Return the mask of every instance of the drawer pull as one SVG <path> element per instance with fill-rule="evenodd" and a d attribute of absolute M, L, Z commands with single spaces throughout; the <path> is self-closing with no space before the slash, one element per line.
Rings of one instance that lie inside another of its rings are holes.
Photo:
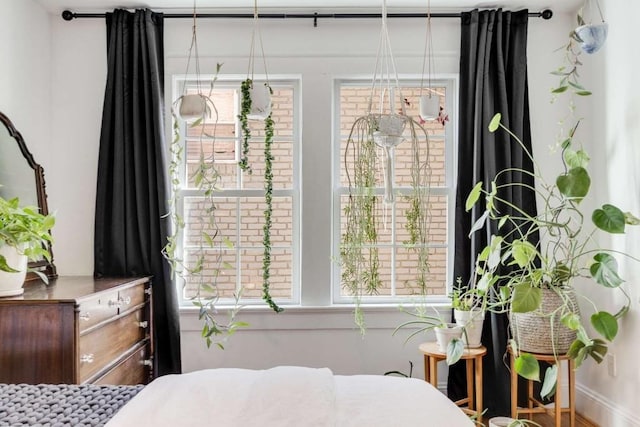
<path fill-rule="evenodd" d="M 132 302 L 130 297 L 123 298 L 121 297 L 117 299 L 119 300 L 109 300 L 108 302 L 108 306 L 111 307 L 113 306 L 120 307 L 124 305 L 128 305 Z"/>
<path fill-rule="evenodd" d="M 148 326 L 148 321 L 141 321 L 139 322 L 138 323 L 139 327 L 143 329 L 146 329 Z"/>
<path fill-rule="evenodd" d="M 146 359 L 141 362 L 143 366 L 145 366 L 152 367 L 153 363 L 152 360 L 148 359 Z"/>
<path fill-rule="evenodd" d="M 89 321 L 90 319 L 90 312 L 83 312 L 85 313 L 80 313 L 79 318 L 81 320 L 85 321 Z"/>
<path fill-rule="evenodd" d="M 93 363 L 94 359 L 94 354 L 84 354 L 80 356 L 80 362 L 83 363 Z"/>
<path fill-rule="evenodd" d="M 152 289 L 153 288 L 149 287 L 145 289 L 144 292 L 145 294 L 150 295 L 152 294 Z"/>

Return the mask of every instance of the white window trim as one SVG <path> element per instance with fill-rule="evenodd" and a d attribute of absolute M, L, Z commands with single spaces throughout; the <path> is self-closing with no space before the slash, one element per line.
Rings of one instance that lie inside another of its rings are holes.
<path fill-rule="evenodd" d="M 273 189 L 273 197 L 283 196 L 292 198 L 292 292 L 290 300 L 277 299 L 278 304 L 284 307 L 301 305 L 301 237 L 301 168 L 302 123 L 301 102 L 301 75 L 269 75 L 268 79 L 271 86 L 276 87 L 280 85 L 293 88 L 293 113 L 294 119 L 293 134 L 291 138 L 293 162 L 293 187 L 288 190 Z M 172 75 L 172 100 L 177 99 L 182 93 L 182 89 L 185 82 L 196 80 L 196 75 Z M 253 197 L 263 195 L 263 191 L 259 189 L 235 190 L 221 190 L 215 197 Z M 218 79 L 215 85 L 219 87 L 237 86 L 246 79 L 246 75 L 228 74 L 218 74 Z M 191 312 L 198 309 L 193 305 L 191 300 L 184 298 L 182 290 L 183 279 L 176 279 L 174 284 L 177 290 L 180 311 Z M 176 208 L 183 213 L 185 197 L 202 195 L 198 190 L 183 189 Z M 254 306 L 259 309 L 265 308 L 271 310 L 267 307 L 260 307 L 264 302 L 260 299 L 244 299 L 239 302 L 249 307 Z M 181 231 L 178 236 L 177 252 L 183 254 L 183 234 Z M 223 310 L 234 302 L 230 299 L 221 299 L 218 306 Z M 209 81 L 215 77 L 212 73 L 207 75 L 201 74 L 199 78 L 203 81 Z M 266 81 L 266 76 L 257 74 L 252 78 L 256 81 Z M 185 136 L 186 124 L 181 122 L 181 134 Z M 183 161 L 180 172 L 181 176 L 185 175 L 185 163 Z M 173 134 L 169 134 L 168 142 L 173 140 Z M 208 89 L 205 84 L 202 91 L 206 93 Z M 236 265 L 237 273 L 240 266 Z"/>
<path fill-rule="evenodd" d="M 446 268 L 447 286 L 447 293 L 451 290 L 454 281 L 453 276 L 455 229 L 455 207 L 456 185 L 455 181 L 457 161 L 457 113 L 458 75 L 439 75 L 431 79 L 432 86 L 446 87 L 445 100 L 450 120 L 447 124 L 448 128 L 445 137 L 445 150 L 446 164 L 451 166 L 445 170 L 445 187 L 431 187 L 431 194 L 448 196 L 447 235 L 447 244 L 449 251 Z M 341 212 L 340 197 L 348 192 L 340 186 L 340 170 L 342 166 L 342 154 L 340 148 L 341 135 L 340 122 L 340 110 L 337 106 L 340 98 L 340 89 L 343 84 L 361 85 L 366 87 L 371 85 L 372 76 L 340 76 L 334 78 L 332 108 L 332 213 L 331 221 L 332 239 L 331 257 L 338 257 L 341 238 L 339 223 Z M 395 304 L 401 303 L 414 304 L 418 302 L 424 302 L 437 305 L 451 303 L 446 295 L 416 297 L 404 296 L 361 296 L 362 304 L 374 305 Z M 347 297 L 341 296 L 341 287 L 340 266 L 333 261 L 331 274 L 332 282 L 332 304 L 337 306 L 353 304 L 353 297 Z M 398 79 L 401 86 L 420 87 L 420 76 L 412 75 L 399 75 Z M 431 244 L 432 247 L 445 247 L 440 244 Z M 384 190 L 379 188 L 377 194 L 383 194 Z"/>

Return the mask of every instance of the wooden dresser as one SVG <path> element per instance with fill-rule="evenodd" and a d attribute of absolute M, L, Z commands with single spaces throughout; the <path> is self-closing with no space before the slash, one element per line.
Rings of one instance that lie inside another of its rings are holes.
<path fill-rule="evenodd" d="M 26 284 L 24 294 L 18 297 L 0 298 L 0 383 L 103 384 L 147 384 L 153 377 L 153 328 L 151 312 L 151 290 L 149 278 L 97 278 L 80 276 L 55 278 L 48 286 L 38 281 Z"/>

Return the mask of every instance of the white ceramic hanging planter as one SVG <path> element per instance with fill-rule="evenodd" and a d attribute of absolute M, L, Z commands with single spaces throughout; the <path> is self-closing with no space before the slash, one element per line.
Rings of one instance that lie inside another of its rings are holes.
<path fill-rule="evenodd" d="M 597 52 L 605 43 L 608 32 L 608 24 L 604 22 L 600 24 L 590 24 L 577 27 L 574 31 L 576 35 L 580 40 L 580 48 L 586 53 L 591 54 Z"/>
<path fill-rule="evenodd" d="M 425 121 L 437 119 L 440 111 L 440 99 L 438 95 L 429 93 L 431 94 L 420 96 L 420 117 Z"/>
<path fill-rule="evenodd" d="M 7 265 L 19 272 L 10 272 L 0 271 L 0 297 L 15 296 L 20 295 L 24 292 L 23 285 L 26 277 L 28 260 L 26 255 L 21 254 L 16 248 L 5 244 L 0 247 L 0 255 L 4 256 Z"/>
<path fill-rule="evenodd" d="M 253 82 L 250 92 L 251 102 L 251 110 L 247 117 L 250 120 L 264 120 L 271 114 L 271 92 L 267 82 Z"/>
<path fill-rule="evenodd" d="M 376 117 L 377 123 L 377 130 L 373 132 L 374 143 L 384 149 L 385 155 L 385 168 L 384 181 L 385 187 L 384 202 L 388 204 L 394 203 L 395 197 L 393 192 L 394 160 L 394 148 L 404 141 L 403 134 L 406 126 L 407 116 L 395 114 L 386 114 Z"/>
<path fill-rule="evenodd" d="M 181 119 L 187 122 L 191 122 L 204 117 L 207 109 L 207 98 L 201 94 L 189 94 L 181 96 L 178 100 L 179 104 L 179 115 Z"/>

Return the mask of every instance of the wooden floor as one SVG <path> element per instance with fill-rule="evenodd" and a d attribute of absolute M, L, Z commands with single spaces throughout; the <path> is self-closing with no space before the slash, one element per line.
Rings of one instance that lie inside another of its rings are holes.
<path fill-rule="evenodd" d="M 533 420 L 539 424 L 543 427 L 555 427 L 554 420 L 549 416 L 545 414 L 535 414 Z M 599 427 L 598 425 L 580 416 L 580 414 L 576 414 L 576 427 Z M 563 414 L 562 423 L 562 427 L 570 426 L 570 420 L 568 414 Z"/>

